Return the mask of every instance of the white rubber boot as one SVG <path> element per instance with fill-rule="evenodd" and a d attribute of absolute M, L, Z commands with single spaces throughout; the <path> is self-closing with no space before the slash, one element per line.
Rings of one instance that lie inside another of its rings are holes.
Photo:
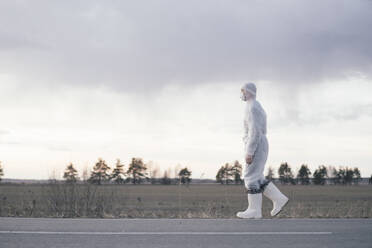
<path fill-rule="evenodd" d="M 271 216 L 275 216 L 280 213 L 280 212 L 282 209 L 287 203 L 289 199 L 282 193 L 280 191 L 271 181 L 266 187 L 263 193 L 267 197 L 273 202 L 273 208 L 271 212 Z"/>
<path fill-rule="evenodd" d="M 261 211 L 262 205 L 262 193 L 258 193 L 256 194 L 248 194 L 248 209 L 243 212 L 239 212 L 237 213 L 237 217 L 241 218 L 250 219 L 258 219 L 262 218 L 262 209 Z"/>

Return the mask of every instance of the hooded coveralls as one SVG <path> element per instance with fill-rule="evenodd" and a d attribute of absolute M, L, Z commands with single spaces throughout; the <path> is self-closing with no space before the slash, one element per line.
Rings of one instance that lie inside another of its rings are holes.
<path fill-rule="evenodd" d="M 265 165 L 268 155 L 268 141 L 266 137 L 266 114 L 260 103 L 256 99 L 251 99 L 247 104 L 245 111 L 244 125 L 245 135 L 243 139 L 245 146 L 245 155 L 253 155 L 253 160 L 251 164 L 246 164 L 244 171 L 244 180 L 246 189 L 248 194 L 262 193 L 267 185 L 269 184 L 269 181 L 265 179 L 264 174 L 264 169 Z"/>

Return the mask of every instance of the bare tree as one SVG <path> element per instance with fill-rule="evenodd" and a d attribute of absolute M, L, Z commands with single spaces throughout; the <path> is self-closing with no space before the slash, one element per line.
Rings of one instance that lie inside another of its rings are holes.
<path fill-rule="evenodd" d="M 179 173 L 181 169 L 181 165 L 179 164 L 177 164 L 174 168 L 174 177 L 176 180 L 179 176 Z"/>
<path fill-rule="evenodd" d="M 152 161 L 148 161 L 148 163 L 146 165 L 148 173 L 148 177 L 151 179 L 153 175 L 152 176 L 154 166 L 154 162 Z"/>
<path fill-rule="evenodd" d="M 48 183 L 57 183 L 60 178 L 59 177 L 59 172 L 58 174 L 56 170 L 54 167 L 51 173 L 50 173 L 48 181 L 50 182 Z"/>
<path fill-rule="evenodd" d="M 88 166 L 86 165 L 83 169 L 81 177 L 84 182 L 86 182 L 89 178 Z"/>
<path fill-rule="evenodd" d="M 164 172 L 163 178 L 161 179 L 161 183 L 165 185 L 167 185 L 171 184 L 171 180 L 168 175 L 169 175 L 168 171 L 166 169 Z"/>
<path fill-rule="evenodd" d="M 327 170 L 329 178 L 330 178 L 332 183 L 334 184 L 338 184 L 340 183 L 337 173 L 338 175 L 338 172 L 335 166 L 333 166 L 329 165 L 331 166 L 327 166 Z"/>
<path fill-rule="evenodd" d="M 267 180 L 273 180 L 274 176 L 274 171 L 272 167 L 270 167 L 272 166 L 268 167 L 267 173 L 265 177 Z"/>
<path fill-rule="evenodd" d="M 151 184 L 156 184 L 158 180 L 160 169 L 158 165 L 154 166 L 152 166 L 151 171 L 151 177 L 150 175 Z"/>

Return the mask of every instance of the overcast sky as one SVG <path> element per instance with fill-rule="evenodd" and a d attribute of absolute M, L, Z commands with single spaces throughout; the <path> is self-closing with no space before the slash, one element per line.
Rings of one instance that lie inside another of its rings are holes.
<path fill-rule="evenodd" d="M 244 104 L 239 98 L 241 84 L 250 81 L 256 82 L 258 89 L 258 98 L 268 113 L 270 151 L 268 165 L 276 167 L 285 160 L 295 169 L 305 162 L 313 170 L 320 164 L 338 166 L 359 166 L 364 177 L 372 175 L 372 1 L 363 0 L 267 1 L 217 0 L 193 1 L 92 1 L 23 1 L 5 0 L 0 2 L 0 156 L 7 178 L 48 178 L 55 169 L 59 175 L 70 161 L 81 171 L 86 166 L 91 167 L 98 157 L 103 157 L 111 166 L 118 157 L 127 165 L 131 157 L 140 157 L 164 170 L 179 165 L 191 168 L 194 177 L 213 178 L 221 165 L 236 160 L 243 162 L 242 124 Z"/>

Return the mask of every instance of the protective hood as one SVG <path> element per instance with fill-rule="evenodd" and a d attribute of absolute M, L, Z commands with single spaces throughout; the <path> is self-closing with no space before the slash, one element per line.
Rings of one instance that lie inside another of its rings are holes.
<path fill-rule="evenodd" d="M 256 95 L 256 91 L 257 91 L 255 84 L 251 82 L 244 84 L 242 88 L 241 87 L 242 91 L 241 94 L 241 98 L 243 101 L 247 101 L 247 94 L 251 94 L 255 99 Z"/>

